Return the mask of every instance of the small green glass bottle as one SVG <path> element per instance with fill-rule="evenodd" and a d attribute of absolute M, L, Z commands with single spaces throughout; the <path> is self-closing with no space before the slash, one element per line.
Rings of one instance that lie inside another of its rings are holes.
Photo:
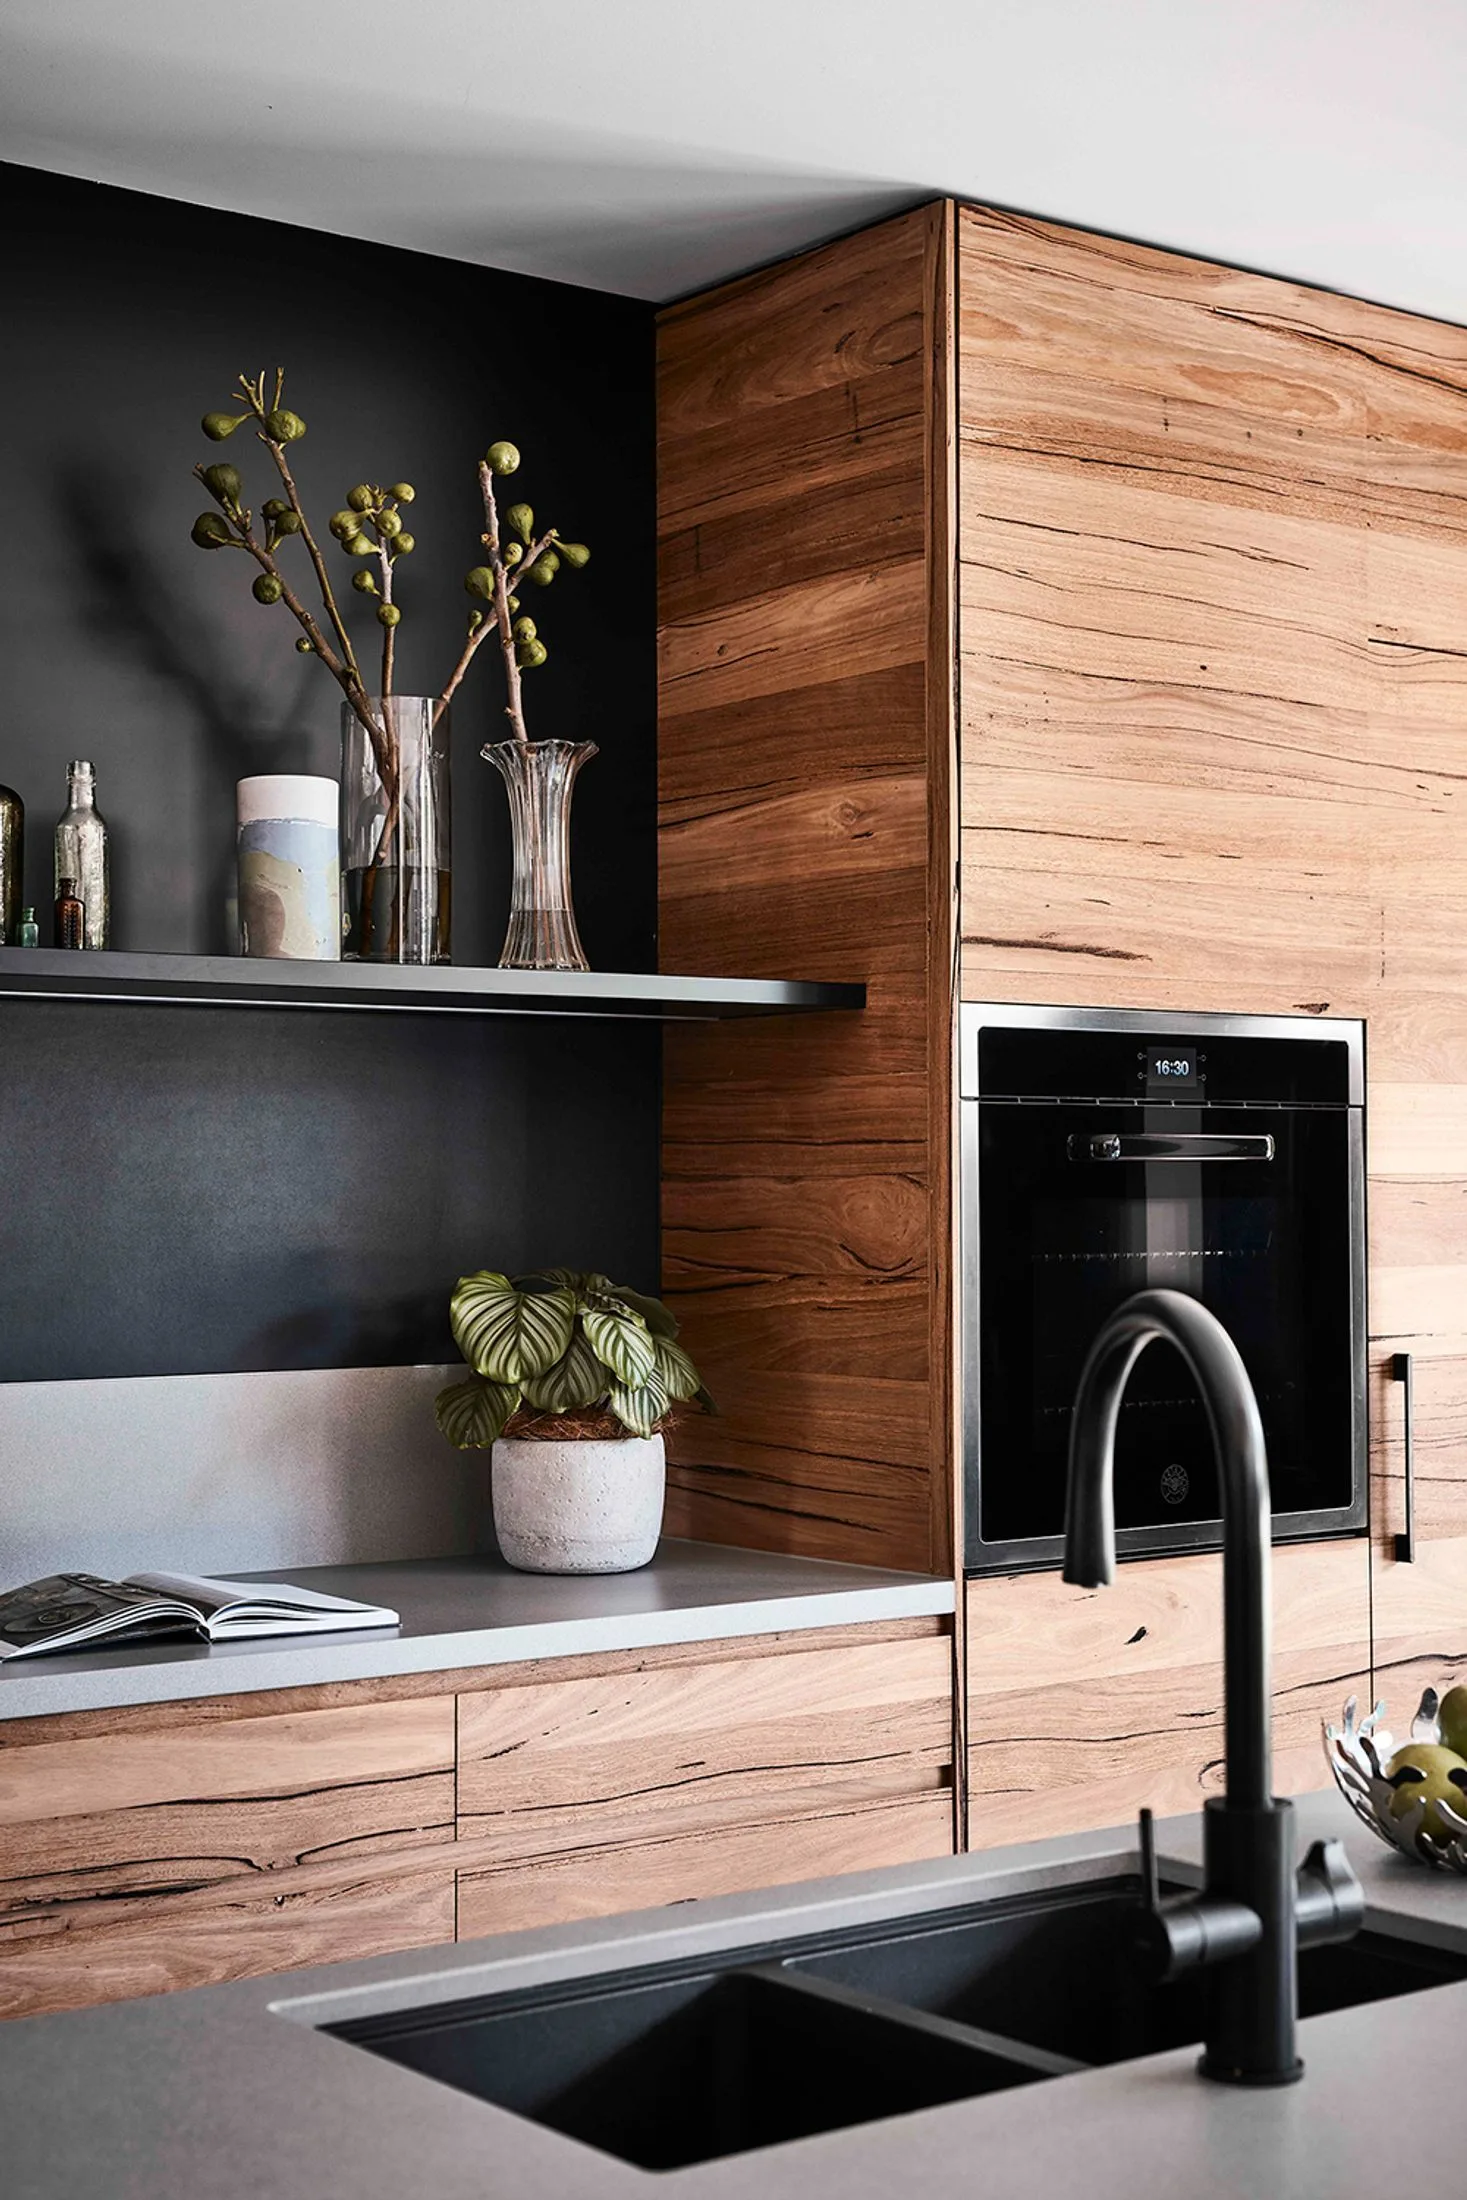
<path fill-rule="evenodd" d="M 16 944 L 23 948 L 40 946 L 40 929 L 37 921 L 34 907 L 28 905 L 23 908 L 21 920 L 17 928 Z"/>

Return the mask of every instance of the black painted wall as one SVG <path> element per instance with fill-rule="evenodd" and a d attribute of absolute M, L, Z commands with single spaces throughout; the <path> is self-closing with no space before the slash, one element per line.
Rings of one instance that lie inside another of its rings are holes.
<path fill-rule="evenodd" d="M 399 689 L 436 691 L 461 642 L 479 523 L 474 463 L 491 438 L 510 436 L 525 456 L 514 487 L 594 556 L 535 602 L 551 661 L 527 683 L 531 733 L 594 738 L 602 748 L 578 785 L 574 842 L 578 915 L 593 964 L 631 970 L 655 965 L 652 310 L 639 303 L 0 166 L 0 503 L 9 550 L 0 589 L 6 684 L 0 712 L 0 775 L 27 803 L 27 889 L 49 938 L 51 836 L 71 755 L 93 759 L 114 849 L 114 944 L 174 952 L 230 951 L 234 781 L 251 771 L 336 771 L 339 692 L 319 664 L 295 654 L 289 614 L 253 603 L 243 558 L 195 550 L 187 531 L 205 500 L 189 469 L 222 453 L 197 431 L 202 411 L 227 405 L 237 370 L 285 364 L 288 402 L 308 421 L 295 468 L 308 511 L 324 522 L 357 478 L 413 480 L 415 552 L 400 568 Z M 596 1264 L 650 1286 L 656 1275 L 658 1039 L 650 1028 L 345 1013 L 13 1003 L 0 1010 L 0 1380 L 431 1361 L 450 1355 L 442 1301 L 465 1265 Z M 489 645 L 453 714 L 455 962 L 496 961 L 507 907 L 509 846 L 503 787 L 476 751 L 503 728 L 500 673 Z M 265 452 L 242 435 L 227 446 L 257 504 L 274 489 Z M 370 647 L 371 609 L 350 598 Z"/>

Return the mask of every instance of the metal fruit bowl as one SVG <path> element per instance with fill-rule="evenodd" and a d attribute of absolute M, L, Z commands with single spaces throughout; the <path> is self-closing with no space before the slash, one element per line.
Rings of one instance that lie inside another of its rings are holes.
<path fill-rule="evenodd" d="M 1379 1724 L 1386 1712 L 1382 1702 L 1365 1718 L 1357 1722 L 1358 1699 L 1352 1696 L 1345 1706 L 1343 1727 L 1323 1726 L 1325 1753 L 1338 1787 L 1361 1822 L 1386 1843 L 1414 1860 L 1467 1875 L 1467 1794 L 1460 1812 L 1443 1801 L 1435 1805 L 1439 1819 L 1453 1831 L 1447 1840 L 1423 1830 L 1427 1803 L 1420 1799 L 1397 1818 L 1390 1809 L 1395 1793 L 1383 1770 L 1397 1747 L 1392 1735 Z M 1427 1687 L 1409 1732 L 1412 1741 L 1440 1742 L 1438 1692 Z"/>

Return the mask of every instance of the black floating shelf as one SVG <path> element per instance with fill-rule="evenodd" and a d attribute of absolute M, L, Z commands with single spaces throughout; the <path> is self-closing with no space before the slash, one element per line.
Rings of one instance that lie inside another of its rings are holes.
<path fill-rule="evenodd" d="M 160 1003 L 610 1017 L 674 1021 L 715 1020 L 865 1007 L 864 984 L 592 972 L 540 972 L 443 966 L 428 967 L 36 949 L 0 948 L 0 997 L 126 1000 Z"/>

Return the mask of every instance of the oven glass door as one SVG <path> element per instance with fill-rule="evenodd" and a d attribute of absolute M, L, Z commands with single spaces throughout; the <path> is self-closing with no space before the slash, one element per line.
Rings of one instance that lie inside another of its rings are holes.
<path fill-rule="evenodd" d="M 1167 1286 L 1196 1296 L 1218 1316 L 1238 1346 L 1256 1391 L 1264 1425 L 1275 1513 L 1316 1513 L 1351 1505 L 1354 1483 L 1351 1115 L 1340 1110 L 984 1103 L 979 1106 L 979 1519 L 982 1545 L 999 1546 L 1062 1534 L 1071 1410 L 1083 1360 L 1104 1318 L 1138 1290 Z M 1156 1531 L 1157 1545 L 1196 1540 L 1195 1525 L 1219 1520 L 1217 1474 L 1204 1406 L 1175 1347 L 1157 1341 L 1145 1349 L 1127 1385 L 1114 1452 L 1117 1530 Z M 1194 1535 L 1167 1534 L 1192 1523 Z"/>

